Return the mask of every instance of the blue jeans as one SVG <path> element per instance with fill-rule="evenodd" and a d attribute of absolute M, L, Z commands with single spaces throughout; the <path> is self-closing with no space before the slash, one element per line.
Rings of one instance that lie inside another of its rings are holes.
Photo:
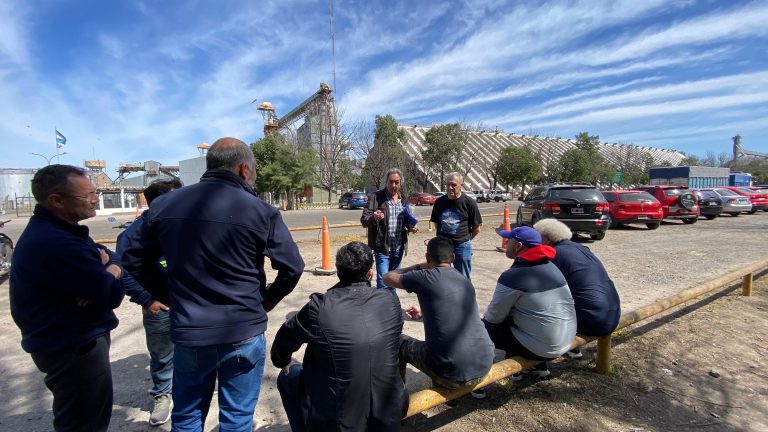
<path fill-rule="evenodd" d="M 454 246 L 454 256 L 453 266 L 463 275 L 469 279 L 472 268 L 471 261 L 473 253 L 472 252 L 472 240 L 468 240 L 464 242 Z"/>
<path fill-rule="evenodd" d="M 386 286 L 383 282 L 383 275 L 388 272 L 399 268 L 402 260 L 402 248 L 396 251 L 391 251 L 387 254 L 383 253 L 375 253 L 375 257 L 377 278 L 377 288 L 386 288 L 394 291 L 394 289 Z"/>
<path fill-rule="evenodd" d="M 172 431 L 202 431 L 211 401 L 215 383 L 218 377 L 219 427 L 220 432 L 251 432 L 253 427 L 253 417 L 260 390 L 266 352 L 266 341 L 263 333 L 249 339 L 236 343 L 223 344 L 200 347 L 191 347 L 175 346 L 174 363 L 174 382 L 172 422 Z"/>
<path fill-rule="evenodd" d="M 289 374 L 285 375 L 282 370 L 278 373 L 277 384 L 277 388 L 280 394 L 283 406 L 289 421 L 290 427 L 292 432 L 304 432 L 306 429 L 306 424 L 301 404 L 300 383 L 304 368 L 300 365 L 292 365 L 289 370 Z"/>
<path fill-rule="evenodd" d="M 170 337 L 170 327 L 169 312 L 161 310 L 154 315 L 150 314 L 143 310 L 143 324 L 145 331 L 147 347 L 150 357 L 150 371 L 153 383 L 153 387 L 150 391 L 151 397 L 156 397 L 163 394 L 172 394 L 173 364 L 174 347 Z"/>

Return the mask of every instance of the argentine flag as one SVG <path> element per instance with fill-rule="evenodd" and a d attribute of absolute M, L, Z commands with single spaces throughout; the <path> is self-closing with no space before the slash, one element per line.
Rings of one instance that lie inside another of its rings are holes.
<path fill-rule="evenodd" d="M 57 130 L 55 132 L 56 139 L 56 143 L 59 145 L 65 145 L 67 140 L 66 137 Z"/>

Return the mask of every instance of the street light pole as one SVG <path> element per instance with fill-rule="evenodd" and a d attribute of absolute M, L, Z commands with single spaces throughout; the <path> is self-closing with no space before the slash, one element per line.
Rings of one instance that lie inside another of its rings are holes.
<path fill-rule="evenodd" d="M 46 160 L 47 165 L 50 165 L 53 158 L 63 155 L 67 154 L 67 152 L 64 152 L 53 155 L 49 158 L 41 154 L 29 152 L 33 155 L 39 156 Z"/>

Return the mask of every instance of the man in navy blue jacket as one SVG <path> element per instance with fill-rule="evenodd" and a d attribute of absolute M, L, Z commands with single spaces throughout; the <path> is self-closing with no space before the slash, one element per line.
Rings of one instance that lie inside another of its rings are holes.
<path fill-rule="evenodd" d="M 158 287 L 143 287 L 133 278 L 129 272 L 124 272 L 122 276 L 125 292 L 129 296 L 131 301 L 141 306 L 143 310 L 143 323 L 148 351 L 150 356 L 150 371 L 153 384 L 150 394 L 154 400 L 154 404 L 149 420 L 150 425 L 157 426 L 166 422 L 171 418 L 172 400 L 173 357 L 174 349 L 170 336 L 170 322 L 167 291 L 165 285 Z M 151 206 L 154 199 L 166 193 L 182 187 L 181 181 L 177 179 L 153 181 L 143 192 L 147 204 Z M 149 212 L 145 211 L 117 237 L 116 250 L 118 256 L 133 243 L 138 232 Z"/>
<path fill-rule="evenodd" d="M 621 314 L 620 298 L 614 285 L 601 261 L 585 246 L 570 240 L 572 236 L 570 229 L 563 223 L 555 219 L 545 219 L 535 223 L 534 228 L 541 233 L 543 243 L 552 246 L 556 251 L 556 255 L 552 262 L 562 273 L 566 279 L 574 300 L 578 325 L 577 330 L 579 334 L 591 336 L 603 336 L 611 334 L 618 325 Z M 579 348 L 567 352 L 570 358 L 579 358 L 583 356 Z"/>
<path fill-rule="evenodd" d="M 98 195 L 82 169 L 65 165 L 50 165 L 36 172 L 30 188 L 38 204 L 27 226 L 17 242 L 10 278 L 10 293 L 11 313 L 22 334 L 21 345 L 31 356 L 38 369 L 45 374 L 45 383 L 53 395 L 54 430 L 59 431 L 107 431 L 110 422 L 113 396 L 111 371 L 109 359 L 110 332 L 119 323 L 112 309 L 119 307 L 124 294 L 119 263 L 112 253 L 89 237 L 89 229 L 77 222 L 94 216 Z"/>
<path fill-rule="evenodd" d="M 258 398 L 266 351 L 265 332 L 267 325 L 267 312 L 294 289 L 303 271 L 304 264 L 297 247 L 277 210 L 256 197 L 251 185 L 256 176 L 253 153 L 242 141 L 232 138 L 221 138 L 212 145 L 206 157 L 207 169 L 199 182 L 155 199 L 135 242 L 122 255 L 123 265 L 142 286 L 160 286 L 168 280 L 172 340 L 175 344 L 172 423 L 173 431 L 200 431 L 203 427 L 217 378 L 218 388 L 220 431 L 250 430 L 255 406 Z M 269 257 L 272 268 L 278 272 L 274 282 L 267 285 L 264 267 L 265 257 Z M 162 256 L 167 260 L 167 277 L 155 266 Z"/>

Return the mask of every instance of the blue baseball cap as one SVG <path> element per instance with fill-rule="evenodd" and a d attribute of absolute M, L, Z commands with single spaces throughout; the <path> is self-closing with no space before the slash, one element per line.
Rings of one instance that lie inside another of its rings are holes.
<path fill-rule="evenodd" d="M 515 228 L 510 231 L 501 230 L 497 232 L 501 237 L 516 240 L 526 246 L 534 246 L 541 245 L 542 241 L 540 233 L 531 227 L 525 226 L 521 226 Z"/>

